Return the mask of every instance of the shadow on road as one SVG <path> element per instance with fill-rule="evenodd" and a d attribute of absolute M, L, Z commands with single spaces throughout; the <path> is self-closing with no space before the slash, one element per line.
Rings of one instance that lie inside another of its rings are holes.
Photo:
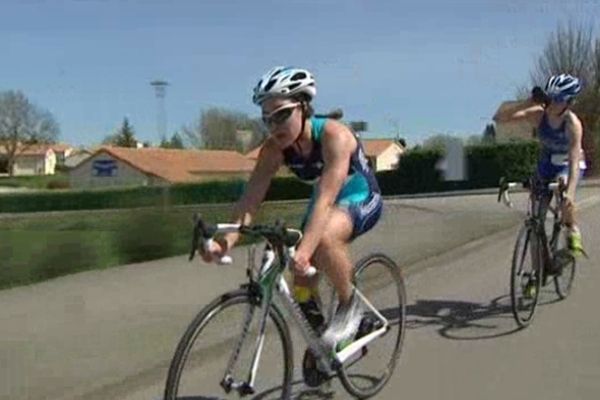
<path fill-rule="evenodd" d="M 426 327 L 435 327 L 442 337 L 455 340 L 475 340 L 492 339 L 512 334 L 520 330 L 513 318 L 509 295 L 504 295 L 493 299 L 488 303 L 479 303 L 457 300 L 420 299 L 415 303 L 407 306 L 407 329 L 418 329 Z M 555 303 L 556 299 L 550 299 L 551 291 L 544 289 L 539 306 Z"/>

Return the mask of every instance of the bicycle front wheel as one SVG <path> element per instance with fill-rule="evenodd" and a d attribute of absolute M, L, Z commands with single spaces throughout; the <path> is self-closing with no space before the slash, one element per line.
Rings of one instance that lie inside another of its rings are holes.
<path fill-rule="evenodd" d="M 541 255 L 541 242 L 538 237 L 529 226 L 523 226 L 518 235 L 513 254 L 511 273 L 511 304 L 513 315 L 517 324 L 521 327 L 525 327 L 530 323 L 533 318 L 541 289 L 543 268 L 540 268 L 542 260 Z"/>
<path fill-rule="evenodd" d="M 358 398 L 365 398 L 373 396 L 383 388 L 392 375 L 401 351 L 405 331 L 406 299 L 406 294 L 404 282 L 400 269 L 393 260 L 382 254 L 372 254 L 359 261 L 355 269 L 354 284 L 374 308 L 387 319 L 389 323 L 388 330 L 381 336 L 375 339 L 360 350 L 354 360 L 350 360 L 342 366 L 339 372 L 340 379 L 346 390 L 352 395 Z M 374 314 L 366 309 L 357 336 L 363 336 L 379 328 L 380 321 Z"/>
<path fill-rule="evenodd" d="M 221 296 L 205 307 L 190 324 L 179 343 L 171 363 L 166 383 L 164 400 L 185 399 L 228 399 L 239 398 L 241 392 L 235 388 L 241 383 L 247 381 L 256 347 L 262 310 L 257 299 L 246 290 L 237 290 Z M 270 307 L 265 331 L 265 335 L 254 384 L 254 394 L 261 399 L 286 399 L 290 397 L 293 369 L 292 346 L 288 328 L 280 312 L 274 307 Z M 228 385 L 224 380 L 228 368 L 231 368 L 230 381 L 233 385 Z"/>
<path fill-rule="evenodd" d="M 565 299 L 570 294 L 575 276 L 576 268 L 576 260 L 573 256 L 568 248 L 567 241 L 567 230 L 563 226 L 556 234 L 552 241 L 553 255 L 553 263 L 556 270 L 554 277 L 555 290 L 560 299 Z"/>

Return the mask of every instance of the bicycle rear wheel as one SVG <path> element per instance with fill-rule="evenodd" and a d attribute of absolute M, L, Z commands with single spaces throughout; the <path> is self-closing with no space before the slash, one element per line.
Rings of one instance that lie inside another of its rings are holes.
<path fill-rule="evenodd" d="M 339 375 L 342 384 L 349 393 L 358 398 L 365 398 L 373 396 L 381 390 L 392 375 L 401 351 L 405 331 L 406 297 L 404 282 L 400 268 L 388 257 L 382 254 L 372 254 L 359 261 L 355 269 L 354 284 L 375 308 L 380 313 L 390 322 L 387 332 L 366 345 L 355 356 L 340 368 Z M 379 320 L 373 312 L 365 311 L 357 337 L 363 336 L 381 327 Z"/>
<path fill-rule="evenodd" d="M 521 327 L 527 327 L 533 318 L 541 289 L 543 269 L 539 267 L 541 263 L 541 243 L 538 237 L 529 226 L 523 226 L 518 235 L 513 254 L 511 273 L 511 304 L 513 315 L 517 323 Z"/>
<path fill-rule="evenodd" d="M 234 352 L 239 348 L 239 356 L 232 370 L 232 379 L 236 382 L 243 382 L 247 380 L 251 365 L 259 330 L 259 322 L 262 310 L 257 299 L 246 290 L 237 290 L 221 296 L 205 307 L 190 324 L 179 343 L 171 363 L 166 383 L 164 400 L 187 399 L 238 399 L 238 391 L 233 388 L 229 391 L 222 386 L 225 372 Z M 271 307 L 265 330 L 265 337 L 254 385 L 256 396 L 261 399 L 286 399 L 290 397 L 293 370 L 292 346 L 288 328 L 280 312 L 275 307 Z M 243 336 L 243 346 L 237 346 Z"/>

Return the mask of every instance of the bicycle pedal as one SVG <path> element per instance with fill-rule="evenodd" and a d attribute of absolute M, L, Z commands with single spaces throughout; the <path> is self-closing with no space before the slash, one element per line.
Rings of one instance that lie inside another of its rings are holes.
<path fill-rule="evenodd" d="M 356 340 L 361 338 L 376 330 L 381 328 L 384 324 L 378 319 L 372 317 L 374 316 L 369 316 L 365 315 L 362 319 L 356 334 L 355 339 Z"/>
<path fill-rule="evenodd" d="M 325 372 L 321 371 L 318 367 L 317 359 L 309 348 L 305 352 L 302 364 L 302 373 L 305 384 L 310 387 L 315 388 L 322 386 L 324 382 L 330 381 L 332 377 L 331 377 Z"/>

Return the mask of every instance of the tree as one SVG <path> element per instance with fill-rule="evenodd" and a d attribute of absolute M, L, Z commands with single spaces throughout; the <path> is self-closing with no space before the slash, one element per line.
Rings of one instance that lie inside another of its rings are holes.
<path fill-rule="evenodd" d="M 471 146 L 475 146 L 480 145 L 484 143 L 484 136 L 482 135 L 469 135 L 464 141 L 466 145 Z"/>
<path fill-rule="evenodd" d="M 549 76 L 561 73 L 568 73 L 580 78 L 585 82 L 589 82 L 593 73 L 592 68 L 592 63 L 594 52 L 592 37 L 592 25 L 585 26 L 581 25 L 577 26 L 572 22 L 566 25 L 559 25 L 554 33 L 551 34 L 542 53 L 538 58 L 535 68 L 531 75 L 532 82 L 536 85 L 544 86 Z"/>
<path fill-rule="evenodd" d="M 161 141 L 160 146 L 161 148 L 174 149 L 184 149 L 185 147 L 183 140 L 180 134 L 176 132 L 175 132 L 169 140 L 163 137 Z"/>
<path fill-rule="evenodd" d="M 407 138 L 401 137 L 397 134 L 395 138 L 394 137 L 394 141 L 398 144 L 403 148 L 406 149 L 407 147 L 407 143 L 406 139 Z"/>
<path fill-rule="evenodd" d="M 0 152 L 4 154 L 5 161 L 9 175 L 13 176 L 15 158 L 34 144 L 45 144 L 55 142 L 59 134 L 59 126 L 50 112 L 37 106 L 29 101 L 27 97 L 20 91 L 8 91 L 4 92 L 0 92 Z"/>
<path fill-rule="evenodd" d="M 544 86 L 549 76 L 561 73 L 568 73 L 581 78 L 584 84 L 584 88 L 573 107 L 575 111 L 582 121 L 584 127 L 583 146 L 589 166 L 588 173 L 595 174 L 600 173 L 600 111 L 600 60 L 600 36 L 593 40 L 593 29 L 591 25 L 586 26 L 570 23 L 566 25 L 559 25 L 556 31 L 550 36 L 544 49 L 539 57 L 531 74 L 532 85 Z"/>
<path fill-rule="evenodd" d="M 117 133 L 115 140 L 115 145 L 121 147 L 128 147 L 137 148 L 137 140 L 135 139 L 133 127 L 129 124 L 128 118 L 125 117 L 122 125 L 120 129 Z"/>
<path fill-rule="evenodd" d="M 118 133 L 113 133 L 115 134 L 110 134 L 104 137 L 103 141 L 102 139 L 102 144 L 105 145 L 111 145 L 116 146 L 116 144 L 118 137 Z"/>
<path fill-rule="evenodd" d="M 494 143 L 496 139 L 496 129 L 494 123 L 489 123 L 491 124 L 487 124 L 482 137 L 482 143 Z"/>
<path fill-rule="evenodd" d="M 206 149 L 220 149 L 240 151 L 245 152 L 255 147 L 263 141 L 266 136 L 266 130 L 260 120 L 251 118 L 243 113 L 220 108 L 210 108 L 202 111 L 200 117 L 190 125 L 182 128 L 182 131 L 185 136 L 194 147 Z M 246 142 L 243 141 L 239 131 L 249 131 L 251 134 L 250 140 Z"/>
<path fill-rule="evenodd" d="M 436 134 L 431 136 L 425 140 L 422 147 L 428 149 L 438 149 L 442 150 L 445 149 L 446 145 L 449 141 L 462 140 L 461 138 L 452 135 L 446 134 Z"/>

